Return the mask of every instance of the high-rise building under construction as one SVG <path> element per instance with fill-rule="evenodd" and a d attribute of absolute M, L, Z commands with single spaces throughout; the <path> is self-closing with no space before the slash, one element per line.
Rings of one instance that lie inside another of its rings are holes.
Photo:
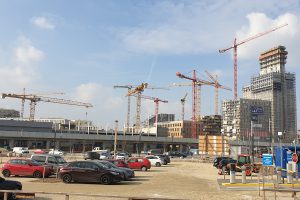
<path fill-rule="evenodd" d="M 256 99 L 267 100 L 271 102 L 271 115 L 269 120 L 270 126 L 270 132 L 273 142 L 278 142 L 278 134 L 280 131 L 283 135 L 283 141 L 290 142 L 297 138 L 296 99 L 296 83 L 295 74 L 293 73 L 286 72 L 285 67 L 288 52 L 286 51 L 284 46 L 278 46 L 262 53 L 259 58 L 260 64 L 260 74 L 251 78 L 251 85 L 247 86 L 243 88 L 243 98 L 252 99 Z"/>

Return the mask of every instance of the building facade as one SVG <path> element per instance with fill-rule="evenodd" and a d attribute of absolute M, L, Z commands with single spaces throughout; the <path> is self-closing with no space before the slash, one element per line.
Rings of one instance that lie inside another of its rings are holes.
<path fill-rule="evenodd" d="M 191 138 L 192 134 L 192 121 L 189 121 L 186 120 L 182 121 L 176 121 L 164 122 L 158 123 L 158 128 L 166 128 L 168 137 L 181 138 Z M 202 128 L 203 130 L 202 124 L 199 120 L 197 123 L 196 121 L 196 128 L 197 138 L 201 133 L 202 135 Z"/>
<path fill-rule="evenodd" d="M 253 99 L 244 99 L 242 98 L 238 100 L 234 100 L 224 101 L 222 106 L 223 112 L 223 133 L 228 136 L 230 136 L 234 139 L 245 141 L 249 141 L 250 139 L 262 141 L 270 141 L 272 140 L 270 132 L 270 114 L 271 112 L 270 101 L 265 100 Z"/>
<path fill-rule="evenodd" d="M 279 132 L 283 133 L 283 138 L 282 138 L 284 142 L 290 142 L 297 138 L 297 119 L 296 112 L 297 114 L 296 103 L 296 81 L 295 74 L 287 72 L 286 73 L 285 66 L 288 52 L 286 51 L 284 46 L 279 46 L 262 53 L 259 58 L 260 62 L 260 74 L 251 78 L 251 85 L 243 88 L 243 98 L 258 99 L 267 100 L 271 102 L 271 115 L 270 119 L 271 127 L 271 131 L 273 142 L 277 142 L 279 140 L 278 135 Z"/>

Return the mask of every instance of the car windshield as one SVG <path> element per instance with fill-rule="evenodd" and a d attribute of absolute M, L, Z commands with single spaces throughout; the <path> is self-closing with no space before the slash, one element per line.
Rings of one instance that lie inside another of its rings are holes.
<path fill-rule="evenodd" d="M 60 164 L 68 163 L 61 157 L 56 157 L 57 162 Z"/>

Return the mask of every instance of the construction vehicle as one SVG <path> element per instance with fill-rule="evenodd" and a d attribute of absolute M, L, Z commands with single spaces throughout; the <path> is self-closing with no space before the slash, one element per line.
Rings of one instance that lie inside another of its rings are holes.
<path fill-rule="evenodd" d="M 254 173 L 258 173 L 260 169 L 261 165 L 261 163 L 253 163 L 251 160 L 251 156 L 248 154 L 239 154 L 238 157 L 236 165 L 236 171 L 238 172 L 242 172 L 242 166 L 245 166 L 246 168 L 246 174 L 247 176 L 251 176 L 252 172 Z"/>
<path fill-rule="evenodd" d="M 237 158 L 237 160 L 235 160 L 231 158 L 225 158 L 219 161 L 216 166 L 219 170 L 218 174 L 220 175 L 224 173 L 226 174 L 230 174 L 230 164 L 233 163 L 235 164 L 235 171 L 238 172 L 242 172 L 242 167 L 245 166 L 246 168 L 246 176 L 251 176 L 252 172 L 254 173 L 258 173 L 260 169 L 261 165 L 261 163 L 252 163 L 251 160 L 251 156 L 248 154 L 239 154 Z"/>

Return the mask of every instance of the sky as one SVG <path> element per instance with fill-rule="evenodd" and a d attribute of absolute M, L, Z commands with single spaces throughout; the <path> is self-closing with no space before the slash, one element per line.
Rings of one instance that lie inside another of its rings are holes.
<path fill-rule="evenodd" d="M 127 113 L 127 89 L 112 87 L 116 85 L 137 85 L 146 82 L 152 87 L 165 88 L 174 83 L 191 83 L 191 81 L 177 77 L 176 72 L 192 77 L 192 71 L 196 70 L 198 78 L 209 80 L 204 70 L 217 75 L 221 84 L 233 89 L 233 56 L 232 51 L 220 54 L 218 50 L 232 45 L 235 37 L 239 41 L 283 24 L 289 24 L 285 27 L 239 46 L 238 51 L 238 96 L 242 97 L 242 87 L 250 84 L 251 77 L 259 74 L 259 58 L 260 53 L 279 45 L 285 46 L 288 53 L 286 71 L 296 73 L 296 81 L 300 79 L 299 57 L 300 53 L 300 1 L 296 0 L 277 1 L 273 0 L 254 0 L 250 1 L 236 0 L 175 0 L 171 1 L 131 0 L 91 0 L 87 1 L 71 0 L 48 0 L 40 1 L 34 0 L 20 1 L 12 0 L 8 1 L 0 0 L 0 24 L 1 28 L 0 47 L 0 92 L 21 94 L 25 87 L 28 94 L 35 94 L 90 103 L 94 106 L 87 109 L 83 107 L 42 102 L 37 102 L 35 118 L 58 118 L 90 120 L 96 125 L 103 128 L 113 128 L 115 119 L 119 121 L 120 127 L 125 124 Z M 159 104 L 159 113 L 174 113 L 177 119 L 181 118 L 181 108 L 180 99 L 188 92 L 185 108 L 185 118 L 190 120 L 192 111 L 192 87 L 172 87 L 168 89 L 146 89 L 142 95 L 160 98 L 169 102 Z M 214 115 L 214 87 L 203 85 L 201 93 L 201 115 Z M 21 110 L 21 99 L 4 98 L 0 100 L 0 108 Z M 142 121 L 154 113 L 154 102 L 143 98 L 141 109 Z M 219 101 L 233 99 L 233 91 L 219 90 Z M 132 96 L 130 124 L 135 124 L 136 106 L 136 99 Z M 299 98 L 300 90 L 297 85 L 298 128 L 300 125 Z M 25 117 L 29 117 L 29 102 L 25 103 Z"/>

